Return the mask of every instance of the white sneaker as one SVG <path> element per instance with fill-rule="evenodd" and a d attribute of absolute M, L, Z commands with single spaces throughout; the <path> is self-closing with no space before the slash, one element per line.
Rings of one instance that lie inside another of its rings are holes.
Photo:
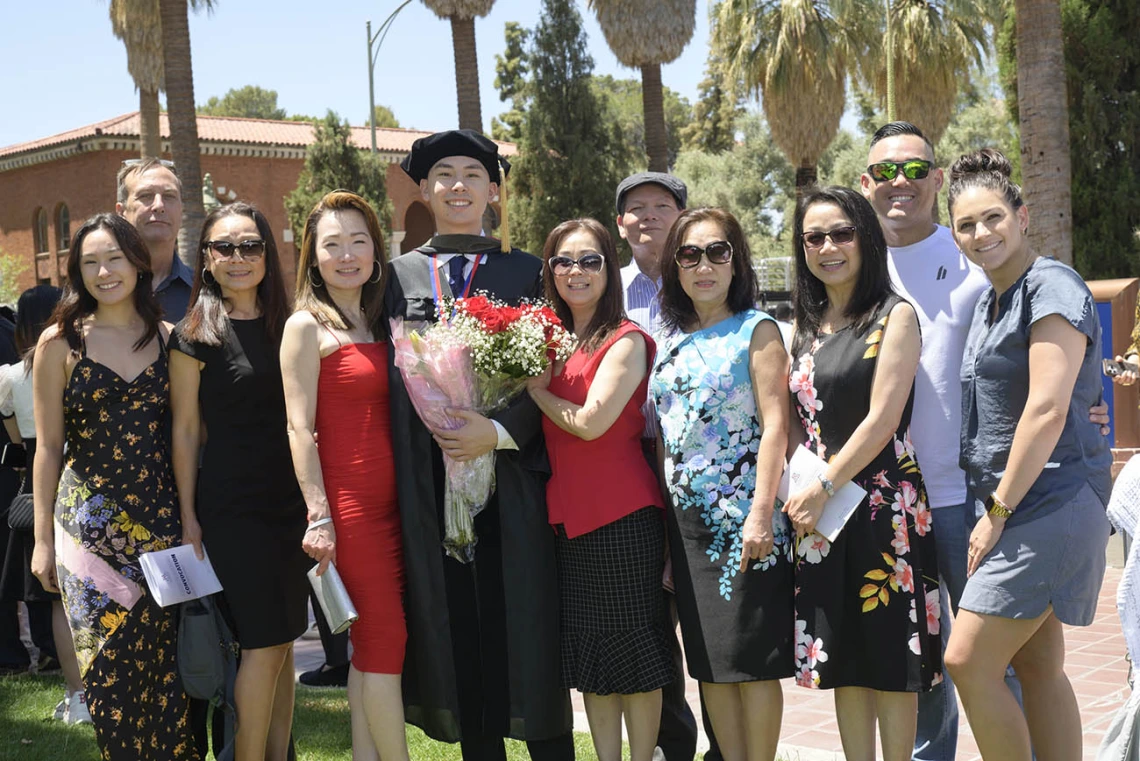
<path fill-rule="evenodd" d="M 67 708 L 71 697 L 71 693 L 65 691 L 64 698 L 58 702 L 53 711 L 52 719 L 58 721 L 64 721 L 67 713 Z"/>
<path fill-rule="evenodd" d="M 93 723 L 87 707 L 85 693 L 81 691 L 72 694 L 69 701 L 64 721 L 68 725 L 83 724 L 89 724 Z"/>

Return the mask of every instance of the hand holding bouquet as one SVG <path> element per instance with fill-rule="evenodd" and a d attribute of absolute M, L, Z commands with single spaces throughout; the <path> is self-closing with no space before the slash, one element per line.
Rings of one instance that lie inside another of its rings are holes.
<path fill-rule="evenodd" d="M 515 308 L 482 295 L 440 302 L 437 323 L 410 327 L 398 318 L 392 321 L 392 337 L 396 364 L 400 369 L 410 398 L 421 420 L 431 431 L 456 430 L 466 422 L 452 412 L 467 409 L 485 416 L 506 407 L 524 388 L 528 379 L 543 374 L 554 360 L 565 360 L 572 353 L 574 340 L 549 306 L 527 302 Z M 460 462 L 444 455 L 446 478 L 444 501 L 445 527 L 444 546 L 449 555 L 464 563 L 473 560 L 475 547 L 474 518 L 487 503 L 494 487 L 494 450 L 473 459 Z"/>

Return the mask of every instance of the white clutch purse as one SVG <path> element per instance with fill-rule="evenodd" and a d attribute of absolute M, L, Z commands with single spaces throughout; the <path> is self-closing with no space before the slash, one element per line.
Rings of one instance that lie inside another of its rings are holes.
<path fill-rule="evenodd" d="M 316 565 L 306 573 L 332 633 L 337 634 L 344 632 L 360 618 L 334 565 L 330 562 L 323 575 L 317 577 L 316 572 L 319 565 Z"/>

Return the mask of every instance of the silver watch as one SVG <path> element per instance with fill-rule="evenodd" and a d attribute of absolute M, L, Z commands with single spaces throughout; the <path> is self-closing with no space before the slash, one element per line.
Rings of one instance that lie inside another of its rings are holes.
<path fill-rule="evenodd" d="M 835 490 L 834 485 L 831 480 L 826 477 L 823 473 L 818 473 L 817 478 L 830 498 L 835 495 Z"/>

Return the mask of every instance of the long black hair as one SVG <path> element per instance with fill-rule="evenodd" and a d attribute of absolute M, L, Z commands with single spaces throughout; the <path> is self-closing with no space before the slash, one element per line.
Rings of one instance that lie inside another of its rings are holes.
<path fill-rule="evenodd" d="M 887 244 L 875 211 L 868 201 L 857 191 L 844 187 L 832 186 L 808 190 L 797 205 L 794 222 L 793 244 L 795 257 L 795 279 L 792 296 L 796 330 L 793 342 L 793 355 L 797 355 L 818 333 L 823 316 L 829 304 L 825 286 L 807 267 L 803 236 L 803 221 L 808 209 L 817 204 L 832 204 L 840 209 L 856 229 L 856 240 L 860 254 L 860 268 L 856 285 L 843 313 L 859 331 L 864 330 L 886 298 L 893 294 L 887 262 Z"/>
<path fill-rule="evenodd" d="M 36 344 L 44 328 L 49 324 L 53 312 L 61 299 L 63 291 L 57 287 L 49 285 L 38 285 L 23 292 L 17 302 L 15 337 L 16 350 L 23 358 L 26 373 L 31 373 L 33 365 Z"/>
<path fill-rule="evenodd" d="M 100 213 L 85 221 L 73 238 L 67 260 L 68 281 L 53 317 L 59 332 L 74 352 L 82 349 L 81 322 L 96 311 L 99 302 L 84 286 L 80 262 L 86 237 L 97 230 L 107 230 L 116 241 L 121 251 L 137 272 L 137 279 L 132 296 L 135 310 L 146 326 L 144 332 L 132 349 L 138 351 L 148 345 L 159 333 L 162 310 L 153 291 L 153 273 L 149 251 L 134 226 L 118 214 Z"/>
<path fill-rule="evenodd" d="M 205 258 L 210 255 L 207 249 L 214 225 L 226 216 L 242 216 L 253 220 L 265 247 L 264 257 L 265 269 L 264 275 L 257 287 L 257 302 L 265 321 L 266 335 L 274 346 L 279 346 L 289 308 L 279 257 L 270 223 L 262 212 L 252 205 L 244 202 L 237 202 L 214 209 L 205 219 L 200 237 L 199 248 L 202 265 L 195 274 L 188 310 L 184 319 L 177 327 L 179 333 L 185 340 L 213 346 L 221 346 L 228 331 L 229 321 L 226 301 L 219 285 L 213 277 L 206 279 Z"/>

